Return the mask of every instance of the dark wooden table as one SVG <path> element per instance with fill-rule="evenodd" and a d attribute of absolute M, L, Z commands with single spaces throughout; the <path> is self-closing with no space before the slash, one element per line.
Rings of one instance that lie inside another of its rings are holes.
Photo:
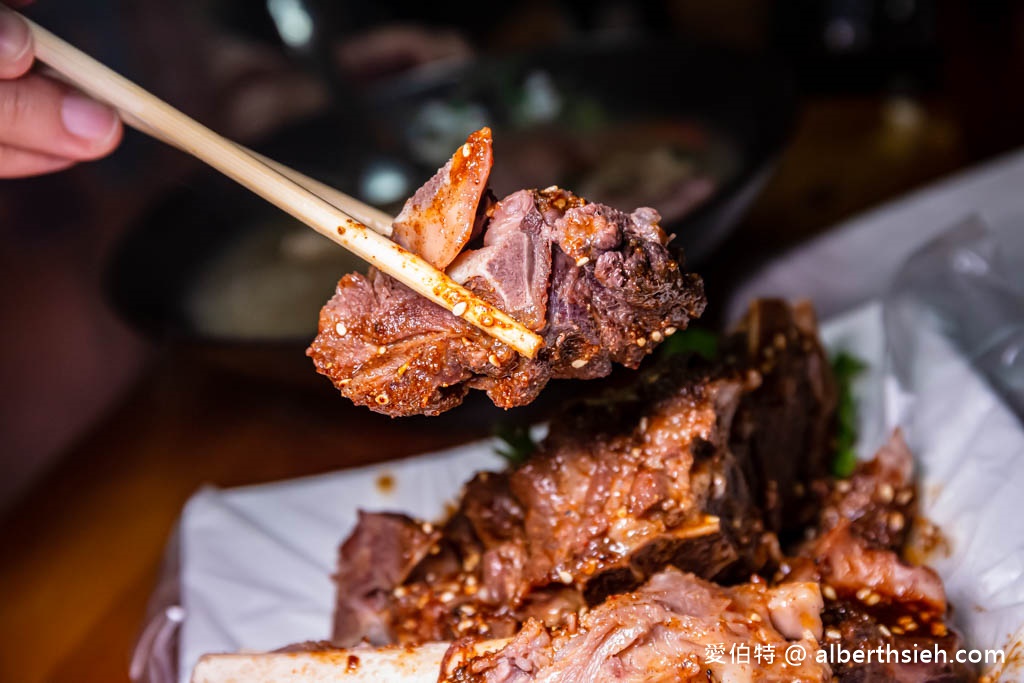
<path fill-rule="evenodd" d="M 122 404 L 100 424 L 0 522 L 0 681 L 125 681 L 128 662 L 158 571 L 164 546 L 184 502 L 203 484 L 231 486 L 324 472 L 440 448 L 483 436 L 490 427 L 464 418 L 393 421 L 327 398 L 325 393 L 249 379 L 213 369 L 184 350 L 168 348 Z M 809 101 L 776 175 L 734 239 L 702 272 L 708 281 L 712 309 L 742 270 L 777 250 L 823 230 L 838 219 L 962 166 L 968 158 L 956 128 L 941 104 L 903 102 L 867 97 Z"/>

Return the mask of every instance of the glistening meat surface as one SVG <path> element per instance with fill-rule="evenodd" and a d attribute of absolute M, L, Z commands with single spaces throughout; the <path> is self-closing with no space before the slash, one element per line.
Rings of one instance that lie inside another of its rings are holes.
<path fill-rule="evenodd" d="M 658 573 L 637 591 L 615 596 L 559 629 L 550 629 L 532 620 L 502 649 L 493 653 L 470 657 L 452 671 L 441 673 L 446 683 L 592 683 L 596 681 L 642 682 L 757 681 L 823 682 L 831 679 L 828 665 L 815 661 L 821 632 L 821 598 L 816 585 L 771 589 L 762 581 L 725 588 L 672 569 Z M 806 657 L 798 664 L 787 663 L 782 654 L 788 648 L 803 648 Z M 804 624 L 798 632 L 786 635 L 776 622 L 793 622 Z M 747 658 L 735 656 L 736 648 L 745 648 Z M 716 648 L 720 648 L 722 657 L 708 656 Z"/>
<path fill-rule="evenodd" d="M 493 159 L 490 130 L 485 128 L 470 135 L 467 141 L 441 169 L 409 199 L 394 222 L 392 238 L 400 245 L 422 257 L 436 267 L 445 269 L 471 238 L 477 222 L 477 207 L 484 195 Z"/>
<path fill-rule="evenodd" d="M 663 340 L 701 314 L 705 303 L 700 277 L 682 271 L 682 254 L 671 250 L 656 211 L 644 208 L 628 213 L 587 201 L 561 189 L 523 190 L 492 204 L 484 193 L 491 162 L 490 137 L 478 132 L 406 205 L 395 225 L 395 240 L 419 253 L 485 300 L 503 310 L 543 337 L 545 344 L 536 359 L 528 359 L 380 272 L 346 275 L 321 313 L 318 334 L 308 352 L 315 364 L 351 401 L 389 415 L 438 414 L 461 403 L 470 389 L 484 390 L 497 406 L 510 407 L 531 403 L 551 378 L 589 379 L 608 375 L 614 362 L 633 368 Z M 478 244 L 471 239 L 482 230 Z"/>
<path fill-rule="evenodd" d="M 753 304 L 747 316 L 721 341 L 717 361 L 678 355 L 644 371 L 632 385 L 573 403 L 552 419 L 550 435 L 527 460 L 502 472 L 480 473 L 466 485 L 456 512 L 439 527 L 389 513 L 365 513 L 340 551 L 334 646 L 454 642 L 442 681 L 509 683 L 611 680 L 824 680 L 908 683 L 975 681 L 978 672 L 953 660 L 962 640 L 948 625 L 949 608 L 941 580 L 931 569 L 907 562 L 904 550 L 917 515 L 912 456 L 900 432 L 845 480 L 829 476 L 837 391 L 809 307 L 764 299 Z M 708 657 L 709 647 L 773 645 L 776 652 L 796 641 L 815 651 L 826 646 L 865 651 L 942 650 L 948 660 L 913 664 L 898 661 L 830 660 L 831 672 L 809 653 L 807 668 L 776 670 L 772 661 L 746 663 Z"/>
<path fill-rule="evenodd" d="M 913 481 L 913 458 L 898 430 L 870 462 L 861 463 L 850 478 L 818 482 L 821 505 L 813 533 L 783 565 L 779 575 L 784 581 L 819 582 L 824 599 L 824 645 L 838 646 L 848 651 L 892 648 L 897 651 L 944 651 L 947 660 L 912 663 L 892 661 L 835 662 L 833 674 L 840 682 L 921 683 L 957 683 L 977 680 L 977 674 L 969 665 L 955 663 L 954 653 L 963 646 L 960 637 L 946 625 L 947 601 L 941 579 L 928 567 L 911 565 L 901 556 L 916 514 L 917 493 Z"/>
<path fill-rule="evenodd" d="M 374 644 L 427 642 L 467 636 L 505 637 L 530 618 L 556 628 L 586 605 L 596 605 L 609 595 L 634 589 L 666 566 L 675 566 L 709 579 L 742 579 L 778 557 L 777 532 L 787 530 L 764 512 L 790 508 L 798 526 L 807 513 L 811 481 L 826 474 L 835 394 L 809 310 L 774 301 L 761 301 L 724 343 L 722 362 L 676 358 L 643 374 L 632 387 L 578 403 L 553 418 L 551 432 L 539 451 L 519 467 L 499 473 L 480 473 L 466 487 L 458 510 L 435 537 L 435 529 L 406 517 L 400 533 L 413 548 L 434 546 L 414 569 L 406 560 L 415 553 L 380 537 L 395 525 L 396 516 L 366 514 L 340 552 L 335 642 L 346 647 L 368 637 Z M 768 462 L 785 461 L 777 472 L 760 470 L 749 460 L 754 454 Z M 372 574 L 402 578 L 373 583 L 362 578 Z M 800 417 L 787 420 L 770 419 L 782 414 Z"/>

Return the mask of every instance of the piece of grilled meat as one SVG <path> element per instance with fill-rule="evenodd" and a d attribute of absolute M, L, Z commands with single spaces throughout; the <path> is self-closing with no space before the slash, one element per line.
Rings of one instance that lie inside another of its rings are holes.
<path fill-rule="evenodd" d="M 346 275 L 320 314 L 319 333 L 307 352 L 319 370 L 351 401 L 392 416 L 420 414 L 435 415 L 461 404 L 470 389 L 484 390 L 496 405 L 507 408 L 531 403 L 551 378 L 591 379 L 608 375 L 614 362 L 634 368 L 665 338 L 702 313 L 705 303 L 701 278 L 683 271 L 682 252 L 671 250 L 656 211 L 645 207 L 629 213 L 587 201 L 562 189 L 522 190 L 494 203 L 485 191 L 492 161 L 490 130 L 475 132 L 449 163 L 409 200 L 394 225 L 394 239 L 544 337 L 544 348 L 531 360 L 379 271 Z"/>

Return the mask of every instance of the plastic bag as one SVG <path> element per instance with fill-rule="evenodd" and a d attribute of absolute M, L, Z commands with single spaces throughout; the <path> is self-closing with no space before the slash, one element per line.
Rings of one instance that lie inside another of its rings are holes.
<path fill-rule="evenodd" d="M 922 368 L 917 361 L 922 328 L 932 329 L 950 341 L 961 355 L 986 379 L 1020 418 L 1024 419 L 1024 215 L 997 230 L 991 229 L 978 217 L 969 218 L 915 252 L 895 277 L 885 302 L 886 333 L 893 372 L 910 394 L 920 390 L 923 376 L 936 372 L 934 368 Z"/>

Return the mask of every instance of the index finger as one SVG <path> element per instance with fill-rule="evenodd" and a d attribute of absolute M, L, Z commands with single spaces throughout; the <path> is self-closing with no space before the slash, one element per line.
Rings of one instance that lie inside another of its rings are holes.
<path fill-rule="evenodd" d="M 34 56 L 33 41 L 28 25 L 16 14 L 0 6 L 0 79 L 11 79 L 19 77 L 28 71 L 32 64 Z"/>

